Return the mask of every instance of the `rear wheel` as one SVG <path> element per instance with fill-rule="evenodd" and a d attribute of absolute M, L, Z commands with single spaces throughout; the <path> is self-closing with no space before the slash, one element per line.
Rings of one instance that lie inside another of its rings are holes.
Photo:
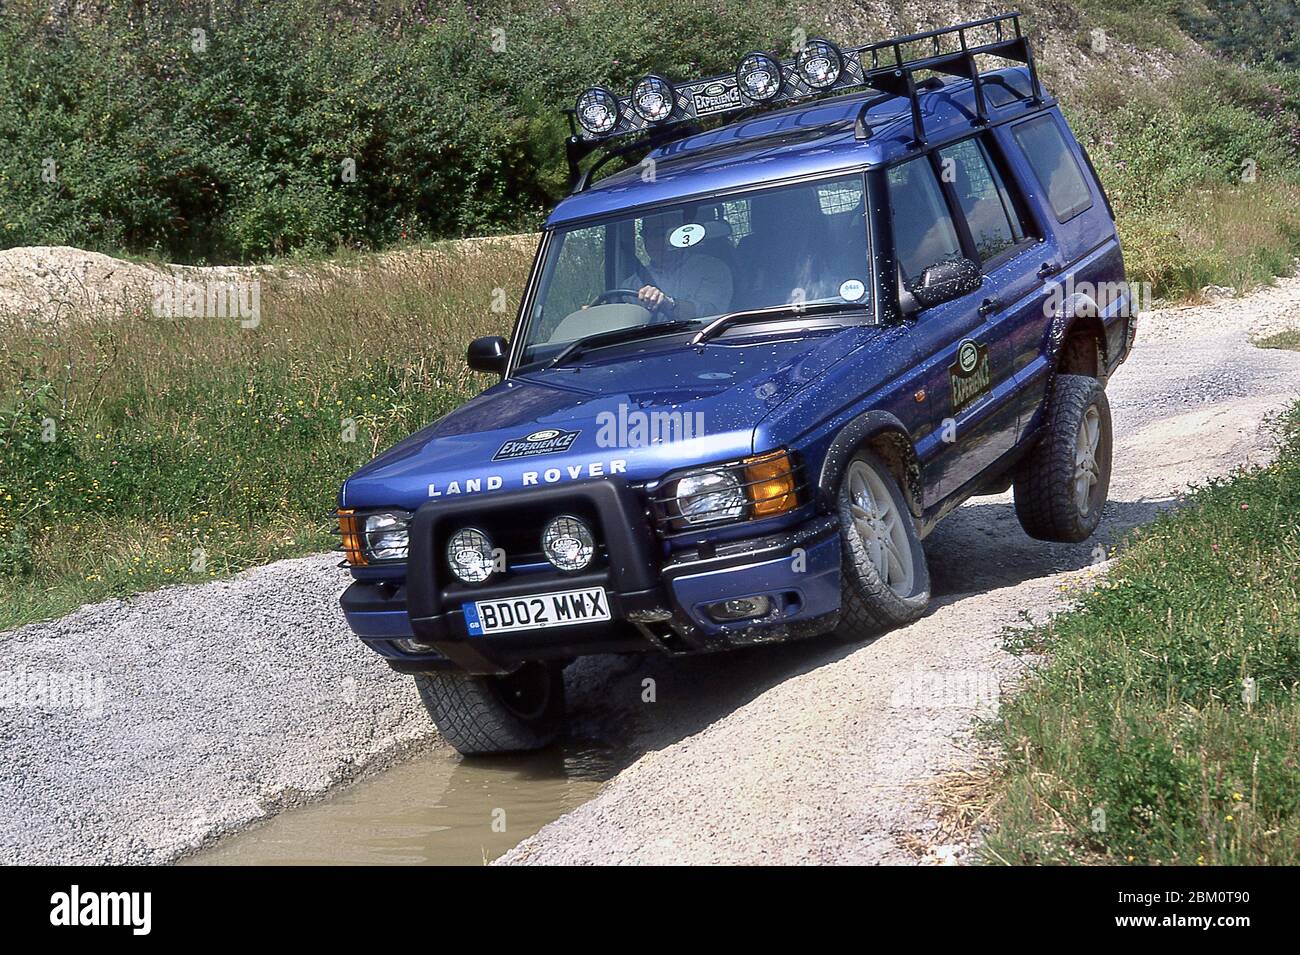
<path fill-rule="evenodd" d="M 1055 379 L 1045 432 L 1017 474 L 1014 487 L 1015 510 L 1021 525 L 1030 536 L 1047 541 L 1079 542 L 1090 536 L 1099 525 L 1108 494 L 1112 454 L 1112 432 L 1108 401 L 1100 382 L 1089 376 L 1061 374 Z"/>
<path fill-rule="evenodd" d="M 838 511 L 842 543 L 841 604 L 840 622 L 835 633 L 840 639 L 860 640 L 916 619 L 923 614 L 930 600 L 930 578 L 921 542 L 899 485 L 880 457 L 864 450 L 851 459 L 845 469 L 838 496 Z"/>
<path fill-rule="evenodd" d="M 456 670 L 437 671 L 416 676 L 415 680 L 422 702 L 444 739 L 461 753 L 469 755 L 541 749 L 555 740 L 562 726 L 564 711 L 563 679 L 560 666 L 531 661 L 510 674 L 502 676 L 479 676 Z"/>

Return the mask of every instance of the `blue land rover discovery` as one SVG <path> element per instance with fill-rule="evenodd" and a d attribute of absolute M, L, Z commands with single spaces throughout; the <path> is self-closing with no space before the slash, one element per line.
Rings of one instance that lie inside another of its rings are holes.
<path fill-rule="evenodd" d="M 824 635 L 856 641 L 924 614 L 931 590 L 921 539 L 965 498 L 1014 488 L 1016 515 L 1033 537 L 1076 542 L 1095 532 L 1106 500 L 1113 445 L 1105 384 L 1133 343 L 1132 305 L 1112 213 L 1088 158 L 1038 79 L 1029 42 L 1014 14 L 844 50 L 817 38 L 789 60 L 755 51 L 732 74 L 684 84 L 649 74 L 624 98 L 600 86 L 583 92 L 571 113 L 571 192 L 548 217 L 512 336 L 471 342 L 468 364 L 502 379 L 473 400 L 374 459 L 342 485 L 339 524 L 353 582 L 341 599 L 349 626 L 398 671 L 413 674 L 432 719 L 462 753 L 531 749 L 552 741 L 563 719 L 562 667 L 579 655 L 612 652 L 696 653 Z M 980 71 L 989 56 L 1011 65 Z"/>

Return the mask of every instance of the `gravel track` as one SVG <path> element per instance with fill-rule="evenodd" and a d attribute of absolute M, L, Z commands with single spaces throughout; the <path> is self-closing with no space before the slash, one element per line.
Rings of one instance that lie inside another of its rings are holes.
<path fill-rule="evenodd" d="M 1137 350 L 1109 387 L 1117 435 L 1111 503 L 1097 540 L 1078 545 L 1040 544 L 1019 532 L 1008 496 L 978 499 L 958 510 L 926 541 L 936 598 L 928 617 L 861 647 L 819 641 L 698 659 L 596 657 L 577 662 L 565 675 L 575 733 L 608 740 L 635 760 L 594 798 L 507 853 L 506 862 L 914 862 L 936 826 L 923 794 L 936 774 L 971 763 L 970 718 L 991 709 L 1020 664 L 1001 649 L 1002 630 L 1067 605 L 1069 588 L 1099 572 L 1094 549 L 1166 506 L 1190 483 L 1269 454 L 1261 422 L 1300 392 L 1300 355 L 1250 347 L 1247 335 L 1300 326 L 1300 278 L 1244 298 L 1143 316 Z M 394 674 L 347 631 L 335 602 L 346 581 L 332 555 L 278 562 L 226 580 L 85 607 L 65 618 L 0 634 L 0 680 L 89 675 L 103 685 L 103 705 L 0 708 L 0 736 L 7 766 L 0 780 L 0 863 L 164 862 L 417 751 L 441 745 L 421 709 L 411 680 Z M 646 678 L 655 680 L 656 703 L 641 702 Z"/>
<path fill-rule="evenodd" d="M 1044 544 L 1022 534 L 1008 495 L 975 499 L 955 512 L 925 541 L 936 599 L 930 615 L 857 649 L 794 645 L 759 657 L 635 662 L 601 691 L 637 712 L 637 737 L 649 752 L 614 778 L 596 798 L 555 821 L 505 855 L 500 863 L 894 863 L 960 861 L 968 847 L 937 844 L 938 821 L 926 793 L 941 774 L 973 766 L 978 757 L 971 735 L 972 718 L 994 712 L 999 691 L 1014 680 L 1022 664 L 1002 649 L 1004 629 L 1042 619 L 1069 604 L 1071 592 L 1106 569 L 1097 549 L 1171 504 L 1190 484 L 1268 459 L 1272 446 L 1265 419 L 1300 395 L 1300 355 L 1249 345 L 1251 338 L 1300 325 L 1300 278 L 1243 298 L 1143 315 L 1135 352 L 1108 387 L 1116 435 L 1110 503 L 1095 539 L 1076 545 Z M 638 705 L 641 680 L 655 678 L 659 703 Z"/>

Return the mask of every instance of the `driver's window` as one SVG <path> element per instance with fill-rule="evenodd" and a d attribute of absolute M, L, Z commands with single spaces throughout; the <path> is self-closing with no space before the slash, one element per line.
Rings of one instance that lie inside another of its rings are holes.
<path fill-rule="evenodd" d="M 951 216 L 928 158 L 922 156 L 889 169 L 887 178 L 895 244 L 895 254 L 905 280 L 915 279 L 928 267 L 941 261 L 962 256 L 962 250 Z"/>
<path fill-rule="evenodd" d="M 547 296 L 545 313 L 538 315 L 540 338 L 546 340 L 565 316 L 581 308 L 606 289 L 606 225 L 576 229 L 560 235 L 561 249 L 555 259 Z M 536 308 L 541 312 L 540 302 Z"/>

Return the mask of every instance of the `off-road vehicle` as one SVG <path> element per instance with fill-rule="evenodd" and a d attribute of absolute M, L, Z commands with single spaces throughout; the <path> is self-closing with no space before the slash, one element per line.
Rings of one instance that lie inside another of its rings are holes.
<path fill-rule="evenodd" d="M 1132 304 L 1112 212 L 1088 158 L 1040 81 L 1018 15 L 1010 14 L 848 49 L 813 38 L 792 58 L 750 52 L 731 74 L 683 84 L 649 74 L 625 97 L 598 86 L 577 97 L 568 146 L 572 190 L 547 219 L 511 337 L 478 338 L 468 346 L 468 365 L 502 379 L 466 404 L 381 455 L 346 480 L 339 495 L 340 534 L 354 581 L 341 598 L 347 623 L 396 670 L 412 674 L 440 732 L 465 754 L 541 747 L 556 736 L 563 714 L 562 668 L 579 655 L 614 652 L 698 653 L 824 635 L 856 641 L 923 615 L 931 593 L 922 539 L 967 497 L 1014 488 L 1015 510 L 1026 532 L 1042 540 L 1082 541 L 1096 530 L 1107 496 L 1112 443 L 1105 384 L 1133 343 Z M 990 57 L 1011 64 L 980 70 Z"/>

